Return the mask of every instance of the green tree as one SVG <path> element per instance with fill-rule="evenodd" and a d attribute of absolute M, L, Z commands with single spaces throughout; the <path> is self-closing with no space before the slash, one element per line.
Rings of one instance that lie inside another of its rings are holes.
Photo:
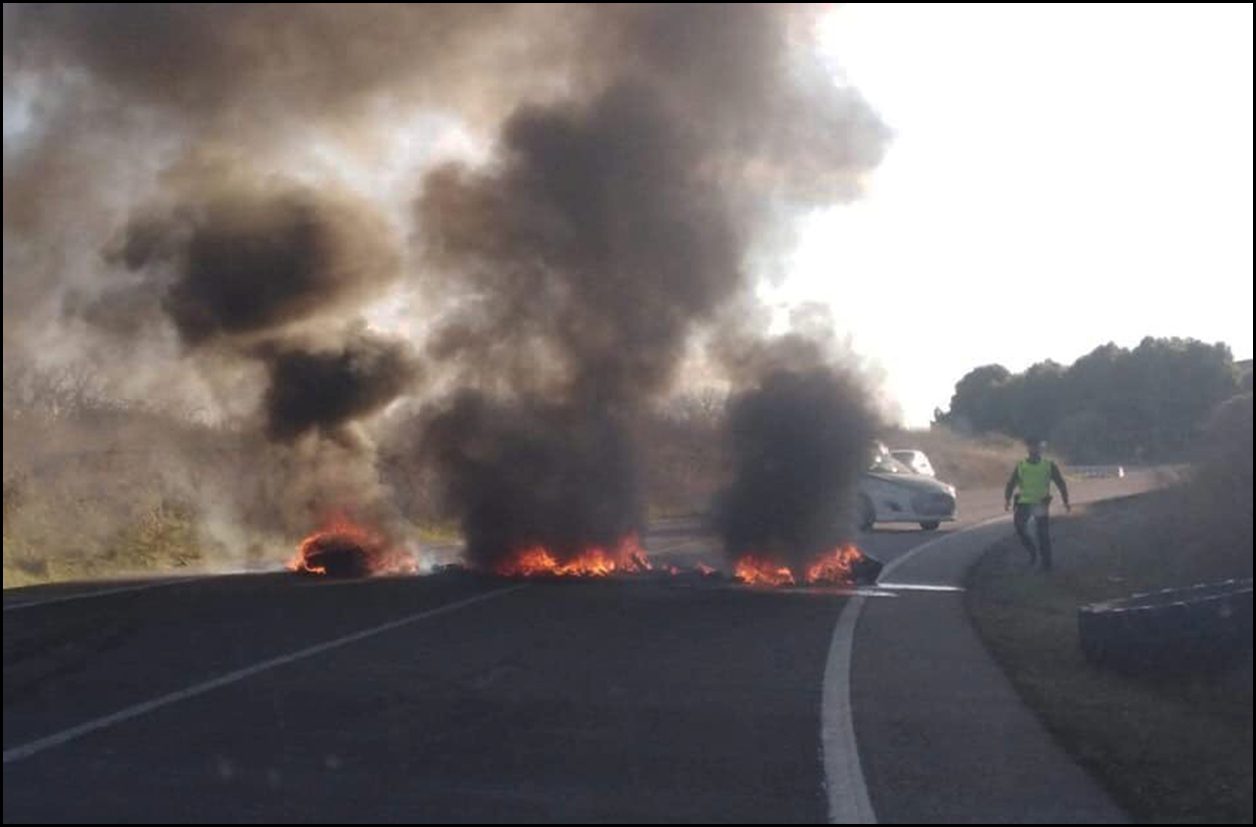
<path fill-rule="evenodd" d="M 1016 436 L 1046 436 L 1075 461 L 1095 461 L 1183 457 L 1198 441 L 1211 410 L 1243 388 L 1243 371 L 1235 367 L 1230 349 L 1224 344 L 1207 344 L 1194 339 L 1146 337 L 1133 351 L 1107 342 L 1066 368 L 1048 359 L 1014 375 L 1000 365 L 986 365 L 970 371 L 957 383 L 949 411 L 935 413 L 935 420 L 972 433 L 997 431 Z"/>
<path fill-rule="evenodd" d="M 979 433 L 1002 429 L 1006 420 L 1001 388 L 1012 375 L 1003 365 L 992 364 L 973 369 L 957 383 L 946 420 L 960 432 Z"/>

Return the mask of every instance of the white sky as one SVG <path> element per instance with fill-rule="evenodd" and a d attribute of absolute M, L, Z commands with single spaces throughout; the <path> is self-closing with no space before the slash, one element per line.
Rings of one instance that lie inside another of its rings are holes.
<path fill-rule="evenodd" d="M 927 425 L 935 406 L 947 408 L 955 382 L 972 367 L 997 361 L 1015 372 L 1047 357 L 1066 364 L 1106 341 L 1132 347 L 1144 336 L 1187 336 L 1230 344 L 1237 359 L 1252 357 L 1253 87 L 1252 6 L 961 6 L 856 4 L 833 11 L 823 41 L 895 132 L 894 144 L 861 202 L 812 215 L 805 223 L 785 282 L 764 290 L 763 297 L 784 307 L 815 299 L 830 304 L 840 334 L 850 336 L 855 350 L 879 364 L 909 426 Z"/>

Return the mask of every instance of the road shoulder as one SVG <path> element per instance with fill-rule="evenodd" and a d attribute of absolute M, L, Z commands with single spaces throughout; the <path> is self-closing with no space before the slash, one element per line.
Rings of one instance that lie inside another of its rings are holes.
<path fill-rule="evenodd" d="M 983 645 L 968 620 L 960 592 L 917 593 L 903 599 L 865 605 L 857 630 L 852 671 L 852 702 L 862 763 L 876 817 L 883 822 L 1009 822 L 1122 823 L 1128 819 L 1107 794 L 1063 751 L 1025 705 Z M 961 586 L 966 571 L 991 543 L 1011 530 L 1005 519 L 946 536 L 895 568 L 894 580 Z"/>

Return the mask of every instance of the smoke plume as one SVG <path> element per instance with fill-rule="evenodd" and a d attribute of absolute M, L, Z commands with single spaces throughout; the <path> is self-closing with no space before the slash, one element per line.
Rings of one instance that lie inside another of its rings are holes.
<path fill-rule="evenodd" d="M 631 424 L 671 389 L 692 342 L 753 293 L 752 261 L 772 256 L 782 221 L 800 210 L 854 198 L 884 152 L 889 132 L 854 88 L 835 83 L 810 45 L 817 10 L 783 5 L 118 6 L 5 6 L 5 357 L 91 362 L 103 381 L 153 398 L 185 394 L 190 372 L 207 388 L 199 402 L 231 411 L 249 399 L 253 424 L 306 504 L 345 495 L 344 479 L 371 480 L 375 463 L 369 425 L 398 397 L 427 394 L 416 443 L 441 474 L 449 507 L 462 520 L 473 558 L 482 563 L 525 543 L 546 544 L 562 555 L 639 529 L 643 508 Z M 855 386 L 836 379 L 812 392 L 775 378 L 758 389 L 828 406 L 840 417 Z M 395 298 L 408 314 L 397 331 L 372 328 L 372 307 Z M 392 170 L 394 153 L 427 142 L 419 161 Z M 458 134 L 459 153 L 438 152 L 435 130 Z M 733 380 L 764 372 L 725 362 Z M 813 479 L 824 496 L 848 479 Z M 814 439 L 832 455 L 835 440 L 825 431 Z M 392 493 L 366 484 L 373 502 Z"/>
<path fill-rule="evenodd" d="M 585 95 L 574 101 L 520 107 L 503 124 L 493 160 L 487 165 L 447 164 L 428 174 L 417 207 L 422 248 L 432 289 L 455 299 L 428 343 L 431 360 L 489 396 L 462 398 L 430 422 L 426 443 L 500 447 L 502 451 L 438 451 L 451 502 L 478 560 L 548 540 L 563 555 L 620 538 L 638 528 L 640 499 L 628 423 L 669 387 L 693 333 L 713 323 L 722 307 L 748 291 L 747 257 L 755 240 L 764 238 L 776 204 L 837 200 L 853 195 L 858 173 L 878 160 L 884 131 L 855 95 L 828 87 L 807 88 L 807 71 L 791 63 L 788 47 L 793 12 L 765 7 L 654 7 L 609 12 L 594 37 L 601 61 Z M 594 452 L 575 434 L 599 434 L 606 448 Z M 522 506 L 530 516 L 522 521 L 511 509 Z M 562 494 L 562 507 L 543 501 Z"/>
<path fill-rule="evenodd" d="M 265 399 L 268 435 L 275 440 L 289 441 L 315 428 L 332 434 L 340 426 L 373 413 L 400 396 L 417 377 L 418 369 L 406 342 L 365 333 L 358 333 L 350 336 L 343 346 L 332 350 L 283 349 L 268 356 L 269 382 Z"/>
<path fill-rule="evenodd" d="M 728 425 L 734 465 L 734 482 L 721 497 L 714 517 L 729 557 L 734 562 L 747 555 L 763 557 L 789 567 L 799 579 L 809 563 L 853 537 L 854 492 L 878 423 L 861 379 L 848 371 L 820 366 L 803 370 L 772 369 L 757 385 L 731 398 L 728 410 Z"/>
<path fill-rule="evenodd" d="M 160 212 L 149 209 L 130 220 L 115 256 L 131 271 L 143 270 L 148 278 L 142 285 L 145 294 L 161 296 L 161 304 L 187 347 L 192 348 L 219 340 L 277 333 L 297 323 L 352 312 L 367 299 L 379 294 L 400 276 L 399 243 L 381 217 L 369 205 L 350 197 L 293 185 L 266 190 L 256 186 L 224 189 L 220 185 L 203 184 Z"/>
<path fill-rule="evenodd" d="M 468 390 L 441 407 L 426 428 L 424 443 L 446 484 L 447 494 L 463 521 L 469 561 L 480 568 L 494 569 L 512 554 L 531 547 L 545 547 L 562 564 L 591 547 L 611 548 L 639 529 L 644 513 L 638 482 L 637 454 L 622 422 L 609 412 L 533 403 L 507 404 Z"/>

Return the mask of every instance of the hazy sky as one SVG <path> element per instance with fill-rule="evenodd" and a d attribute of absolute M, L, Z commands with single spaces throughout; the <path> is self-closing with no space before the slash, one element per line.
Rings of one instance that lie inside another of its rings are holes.
<path fill-rule="evenodd" d="M 810 300 L 826 301 L 856 350 L 880 365 L 909 425 L 927 425 L 935 406 L 947 407 L 956 380 L 976 365 L 998 362 L 1015 371 L 1047 357 L 1066 364 L 1106 341 L 1132 347 L 1144 336 L 1187 336 L 1230 344 L 1237 359 L 1252 357 L 1253 6 L 909 6 L 856 4 L 834 11 L 826 40 L 846 71 L 897 133 L 893 146 L 861 202 L 816 214 L 805 223 L 786 280 L 762 293 L 783 306 Z"/>

